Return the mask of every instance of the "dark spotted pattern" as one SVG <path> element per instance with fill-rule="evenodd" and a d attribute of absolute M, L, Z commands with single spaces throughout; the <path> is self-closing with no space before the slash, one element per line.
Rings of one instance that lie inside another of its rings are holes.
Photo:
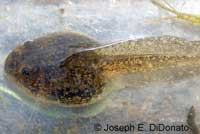
<path fill-rule="evenodd" d="M 93 97 L 97 96 L 101 91 L 101 87 L 103 86 L 103 82 L 101 76 L 96 74 L 101 70 L 95 71 L 94 67 L 88 67 L 88 62 L 85 64 L 78 61 L 69 60 L 70 64 L 62 66 L 63 61 L 69 62 L 65 60 L 72 54 L 78 51 L 82 51 L 83 48 L 96 47 L 101 45 L 100 43 L 89 37 L 80 34 L 74 33 L 68 32 L 70 33 L 57 33 L 51 34 L 45 37 L 40 38 L 33 41 L 28 41 L 11 52 L 7 58 L 5 64 L 5 71 L 8 75 L 12 77 L 34 95 L 44 97 L 51 100 L 58 101 L 64 104 L 69 104 L 73 105 L 87 103 Z M 98 87 L 99 91 L 96 90 Z"/>

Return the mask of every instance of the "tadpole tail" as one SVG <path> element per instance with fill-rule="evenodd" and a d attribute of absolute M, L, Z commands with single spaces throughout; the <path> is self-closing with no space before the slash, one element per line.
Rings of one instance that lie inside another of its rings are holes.
<path fill-rule="evenodd" d="M 200 134 L 199 131 L 199 130 L 195 122 L 195 111 L 194 106 L 192 106 L 189 111 L 187 118 L 187 122 L 191 129 L 192 133 L 193 134 Z"/>

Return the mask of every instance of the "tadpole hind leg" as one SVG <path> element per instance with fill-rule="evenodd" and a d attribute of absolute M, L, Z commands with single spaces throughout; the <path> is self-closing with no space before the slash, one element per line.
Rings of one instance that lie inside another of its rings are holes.
<path fill-rule="evenodd" d="M 195 110 L 194 106 L 191 106 L 191 107 L 187 116 L 187 122 L 191 129 L 192 133 L 193 134 L 200 134 L 199 131 L 199 130 L 195 122 Z"/>

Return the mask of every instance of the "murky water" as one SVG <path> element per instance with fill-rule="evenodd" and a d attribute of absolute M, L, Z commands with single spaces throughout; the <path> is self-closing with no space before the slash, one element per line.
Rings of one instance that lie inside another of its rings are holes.
<path fill-rule="evenodd" d="M 0 29 L 1 33 L 0 38 L 0 89 L 8 88 L 3 75 L 3 67 L 6 56 L 18 45 L 23 42 L 52 32 L 59 31 L 75 30 L 86 33 L 96 38 L 105 44 L 118 41 L 143 37 L 162 35 L 174 35 L 179 37 L 183 37 L 189 40 L 200 40 L 200 26 L 190 24 L 176 20 L 166 21 L 159 23 L 149 23 L 148 20 L 164 16 L 171 15 L 155 7 L 147 0 L 128 0 L 122 1 L 118 0 L 88 1 L 68 1 L 54 2 L 50 0 L 36 0 L 24 1 L 0 0 Z M 104 127 L 108 124 L 127 124 L 131 122 L 134 124 L 143 123 L 147 124 L 153 122 L 161 122 L 168 123 L 185 124 L 188 111 L 192 104 L 195 108 L 197 113 L 196 122 L 200 126 L 200 107 L 199 103 L 200 87 L 199 83 L 200 79 L 199 75 L 180 79 L 172 83 L 164 81 L 154 82 L 145 84 L 145 80 L 149 78 L 155 79 L 155 81 L 164 76 L 176 77 L 177 70 L 171 70 L 166 70 L 150 73 L 142 73 L 130 74 L 122 79 L 126 84 L 125 89 L 110 95 L 105 105 L 107 107 L 99 110 L 102 111 L 95 116 L 89 117 L 82 117 L 74 119 L 68 118 L 60 118 L 56 116 L 52 116 L 33 108 L 32 107 L 13 97 L 7 92 L 0 92 L 0 130 L 2 134 L 31 134 L 36 133 L 47 134 L 52 133 L 57 134 L 94 133 L 107 133 L 103 131 L 96 132 L 94 129 L 94 124 L 99 123 Z M 179 0 L 175 1 L 170 1 L 179 9 L 186 12 L 199 13 L 200 11 L 199 5 L 200 1 L 193 0 L 186 2 L 184 6 L 182 1 Z M 195 68 L 188 68 L 188 71 L 195 71 Z"/>

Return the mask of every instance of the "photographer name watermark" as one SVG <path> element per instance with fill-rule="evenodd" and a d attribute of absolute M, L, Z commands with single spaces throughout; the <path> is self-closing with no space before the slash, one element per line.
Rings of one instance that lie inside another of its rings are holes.
<path fill-rule="evenodd" d="M 188 125 L 182 124 L 172 124 L 172 125 L 160 123 L 156 124 L 157 123 L 150 123 L 148 124 L 144 123 L 132 124 L 134 123 L 124 124 L 105 124 L 103 125 L 99 123 L 95 123 L 97 124 L 94 124 L 94 131 L 98 131 L 113 132 L 125 132 L 123 133 L 129 132 L 140 131 L 140 132 L 144 131 L 157 132 L 186 132 L 190 131 L 190 127 Z"/>

